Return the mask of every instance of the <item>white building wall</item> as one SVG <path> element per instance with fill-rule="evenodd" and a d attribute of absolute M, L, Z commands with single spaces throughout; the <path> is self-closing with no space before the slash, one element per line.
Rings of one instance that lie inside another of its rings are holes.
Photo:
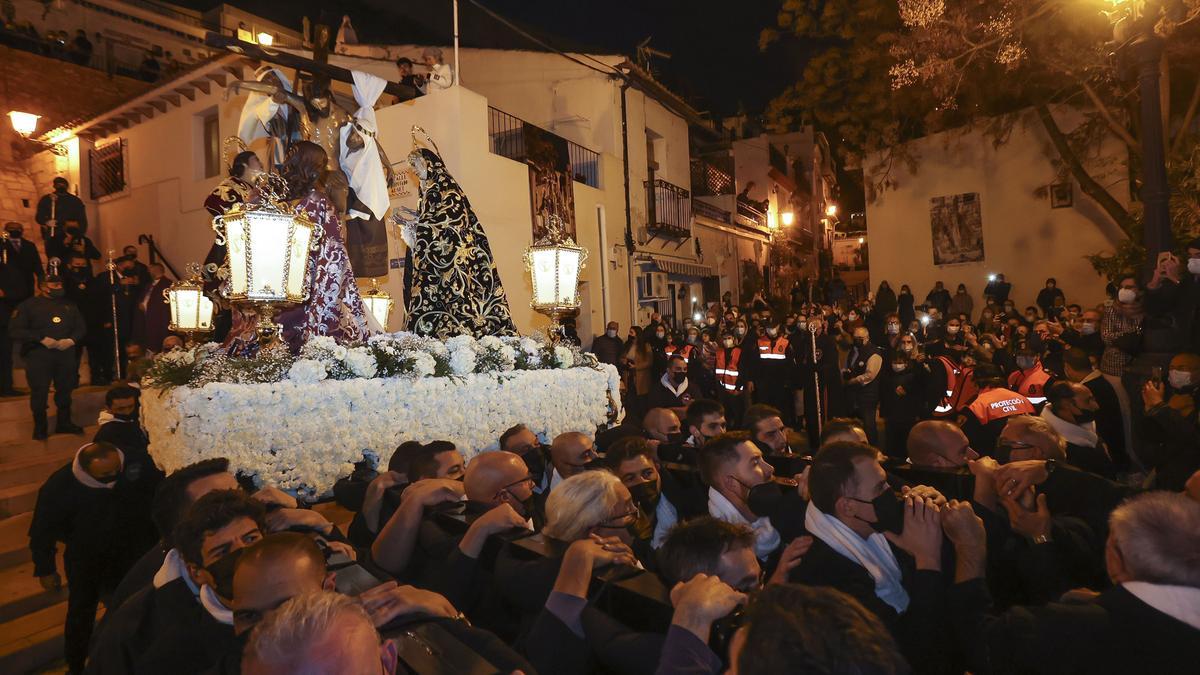
<path fill-rule="evenodd" d="M 979 132 L 950 131 L 913 141 L 908 147 L 920 156 L 918 169 L 913 173 L 897 162 L 890 176 L 897 184 L 866 205 L 870 248 L 870 288 L 875 289 L 881 280 L 888 280 L 893 289 L 909 283 L 919 302 L 939 279 L 951 290 L 962 282 L 979 303 L 989 273 L 1003 273 L 1013 286 L 1012 295 L 1018 306 L 1032 305 L 1047 277 L 1055 277 L 1071 303 L 1092 304 L 1103 302 L 1105 282 L 1082 256 L 1111 249 L 1120 236 L 1108 216 L 1074 185 L 1073 207 L 1052 209 L 1048 196 L 1037 196 L 1037 190 L 1058 181 L 1049 140 L 1035 117 L 1028 115 L 1016 126 L 1007 142 L 995 148 L 991 139 Z M 930 198 L 976 191 L 980 194 L 985 256 L 983 262 L 934 266 L 930 217 Z M 1128 203 L 1127 157 L 1121 144 L 1112 141 L 1103 147 L 1104 161 L 1091 161 L 1092 175 L 1121 202 Z M 1068 134 L 1080 118 L 1064 109 L 1054 114 Z M 876 166 L 878 157 L 868 157 L 863 166 Z M 868 185 L 879 177 L 867 175 Z"/>

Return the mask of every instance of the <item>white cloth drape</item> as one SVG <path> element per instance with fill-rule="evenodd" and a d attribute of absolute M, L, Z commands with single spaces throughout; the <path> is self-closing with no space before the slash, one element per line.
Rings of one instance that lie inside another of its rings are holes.
<path fill-rule="evenodd" d="M 385 172 L 374 135 L 378 129 L 374 106 L 387 84 L 386 80 L 367 73 L 352 70 L 354 96 L 360 107 L 355 114 L 356 124 L 368 133 L 360 133 L 364 143 L 361 149 L 351 152 L 347 146 L 347 140 L 353 129 L 352 125 L 345 125 L 341 131 L 340 164 L 359 200 L 370 210 L 371 214 L 361 214 L 351 209 L 350 214 L 366 218 L 373 217 L 380 220 L 384 218 L 390 203 Z"/>
<path fill-rule="evenodd" d="M 248 145 L 258 138 L 266 138 L 270 135 L 267 130 L 267 126 L 277 113 L 281 113 L 285 121 L 290 113 L 289 106 L 276 103 L 271 96 L 257 92 L 249 92 L 245 103 L 242 109 L 238 127 L 238 136 Z M 255 73 L 255 79 L 261 82 L 270 73 L 274 73 L 288 92 L 292 92 L 292 84 L 282 70 L 268 66 L 261 66 Z"/>
<path fill-rule="evenodd" d="M 897 560 L 884 534 L 876 532 L 865 540 L 837 518 L 823 513 L 811 501 L 806 511 L 805 528 L 809 533 L 829 546 L 841 555 L 854 561 L 866 569 L 874 581 L 876 595 L 899 613 L 905 612 L 909 604 L 909 596 L 902 583 L 902 573 Z"/>
<path fill-rule="evenodd" d="M 710 487 L 708 491 L 708 509 L 711 516 L 724 521 L 749 526 L 755 534 L 755 553 L 757 558 L 764 561 L 781 543 L 781 536 L 775 528 L 768 517 L 760 517 L 753 521 L 747 520 L 736 507 L 721 493 Z"/>

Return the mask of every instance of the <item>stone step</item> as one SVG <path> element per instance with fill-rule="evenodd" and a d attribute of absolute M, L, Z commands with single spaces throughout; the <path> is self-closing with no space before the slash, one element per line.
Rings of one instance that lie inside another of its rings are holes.
<path fill-rule="evenodd" d="M 63 628 L 67 611 L 67 602 L 61 602 L 0 624 L 0 673 L 33 673 L 63 657 Z"/>
<path fill-rule="evenodd" d="M 0 568 L 6 568 L 16 566 L 31 561 L 29 546 L 28 530 L 32 521 L 32 510 L 0 520 Z"/>
<path fill-rule="evenodd" d="M 39 453 L 26 458 L 0 464 L 0 488 L 8 487 L 27 482 L 43 482 L 55 471 L 73 459 L 75 453 L 74 449 L 55 452 L 45 453 Z"/>
<path fill-rule="evenodd" d="M 34 567 L 32 562 L 26 562 L 16 566 L 0 569 L 0 625 L 67 600 L 67 590 L 48 591 L 43 588 L 38 578 L 34 576 Z M 59 573 L 63 573 L 60 564 Z"/>
<path fill-rule="evenodd" d="M 33 510 L 35 505 L 38 491 L 42 485 L 42 481 L 23 483 L 0 489 L 0 518 L 6 518 Z"/>
<path fill-rule="evenodd" d="M 35 441 L 28 437 L 22 439 L 5 442 L 0 442 L 0 471 L 3 471 L 4 463 L 20 461 L 37 456 L 55 455 L 69 451 L 73 453 L 94 437 L 99 427 L 93 424 L 84 426 L 83 436 L 71 434 L 53 434 L 43 441 Z"/>

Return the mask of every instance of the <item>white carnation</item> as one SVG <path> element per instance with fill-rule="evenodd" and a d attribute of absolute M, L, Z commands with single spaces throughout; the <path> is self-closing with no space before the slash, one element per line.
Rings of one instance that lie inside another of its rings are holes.
<path fill-rule="evenodd" d="M 377 372 L 377 364 L 374 357 L 369 350 L 363 347 L 358 347 L 347 350 L 345 361 L 350 370 L 356 377 L 365 378 L 371 378 L 375 376 Z"/>
<path fill-rule="evenodd" d="M 463 334 L 449 338 L 445 343 L 446 347 L 450 352 L 454 352 L 462 350 L 474 350 L 476 342 L 472 336 Z"/>
<path fill-rule="evenodd" d="M 410 351 L 404 355 L 405 360 L 409 358 L 413 359 L 413 375 L 418 378 L 428 377 L 434 374 L 436 363 L 432 356 L 424 352 Z"/>
<path fill-rule="evenodd" d="M 537 356 L 541 348 L 538 343 L 530 338 L 526 337 L 521 339 L 520 344 L 520 348 L 527 354 L 531 356 Z"/>
<path fill-rule="evenodd" d="M 570 368 L 574 363 L 574 356 L 571 350 L 564 346 L 559 345 L 554 347 L 554 356 L 556 364 L 559 368 Z"/>
<path fill-rule="evenodd" d="M 478 342 L 480 347 L 486 349 L 498 349 L 504 347 L 504 342 L 495 336 L 490 335 L 482 337 Z"/>
<path fill-rule="evenodd" d="M 473 349 L 469 349 L 461 348 L 454 351 L 450 358 L 450 362 L 451 371 L 457 375 L 465 375 L 473 372 L 476 364 L 476 355 Z"/>
<path fill-rule="evenodd" d="M 289 371 L 288 379 L 299 384 L 313 384 L 321 381 L 327 379 L 327 371 L 325 365 L 316 360 L 310 359 L 299 359 L 294 362 Z"/>

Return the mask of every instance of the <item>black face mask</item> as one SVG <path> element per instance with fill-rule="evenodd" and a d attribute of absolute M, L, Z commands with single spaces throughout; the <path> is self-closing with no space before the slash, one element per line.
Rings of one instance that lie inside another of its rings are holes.
<path fill-rule="evenodd" d="M 667 444 L 680 445 L 687 441 L 688 434 L 682 431 L 668 434 L 667 437 Z"/>
<path fill-rule="evenodd" d="M 134 421 L 138 419 L 138 415 L 136 412 L 128 414 L 122 413 L 114 413 L 113 415 L 114 419 L 121 420 L 121 421 L 130 422 Z"/>
<path fill-rule="evenodd" d="M 23 230 L 8 230 L 8 235 L 10 239 L 19 240 L 23 237 Z"/>
<path fill-rule="evenodd" d="M 681 385 L 687 378 L 686 373 L 672 373 L 671 378 L 672 382 L 677 385 Z"/>
<path fill-rule="evenodd" d="M 769 517 L 777 513 L 781 502 L 784 496 L 784 487 L 772 481 L 768 481 L 750 488 L 746 500 L 747 506 L 753 514 L 759 517 Z"/>
<path fill-rule="evenodd" d="M 213 578 L 214 589 L 222 599 L 230 599 L 234 596 L 232 587 L 235 565 L 245 549 L 237 549 L 215 561 L 205 568 Z"/>
<path fill-rule="evenodd" d="M 869 502 L 862 500 L 854 499 L 863 503 L 870 503 L 875 509 L 876 521 L 867 523 L 877 532 L 891 532 L 899 535 L 903 530 L 904 508 L 904 501 L 897 493 L 888 490 Z"/>
<path fill-rule="evenodd" d="M 661 494 L 657 481 L 646 481 L 629 487 L 629 491 L 634 502 L 645 512 L 653 512 L 657 505 Z"/>
<path fill-rule="evenodd" d="M 48 289 L 48 296 L 55 299 L 65 297 L 65 290 L 61 288 L 56 289 Z"/>
<path fill-rule="evenodd" d="M 1082 409 L 1074 415 L 1076 424 L 1087 424 L 1095 421 L 1097 416 L 1097 411 L 1085 410 Z"/>
<path fill-rule="evenodd" d="M 531 475 L 537 485 L 541 483 L 546 471 L 546 453 L 541 445 L 536 445 L 521 455 Z"/>
<path fill-rule="evenodd" d="M 94 477 L 95 481 L 105 484 L 111 484 L 116 482 L 119 478 L 119 474 L 112 474 L 114 475 L 99 477 Z"/>

